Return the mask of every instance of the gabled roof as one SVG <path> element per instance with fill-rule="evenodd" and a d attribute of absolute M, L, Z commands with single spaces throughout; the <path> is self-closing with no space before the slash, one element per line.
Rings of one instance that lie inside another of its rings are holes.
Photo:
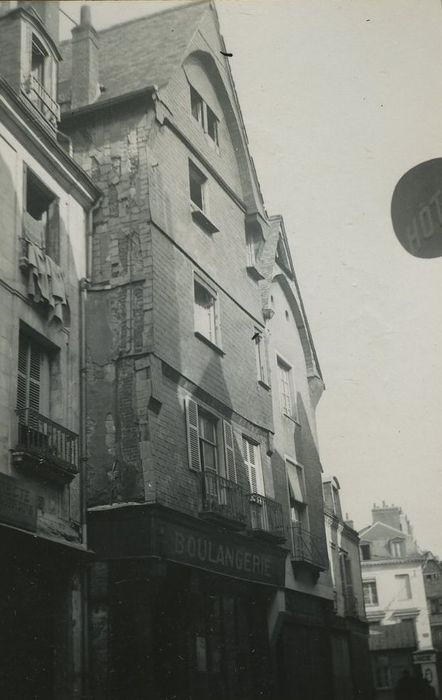
<path fill-rule="evenodd" d="M 178 66 L 202 16 L 209 6 L 209 0 L 202 0 L 162 11 L 119 24 L 98 32 L 100 82 L 104 89 L 99 101 L 107 101 L 154 86 L 160 87 L 167 84 L 174 70 Z M 72 45 L 70 40 L 61 44 L 60 48 L 63 59 L 60 65 L 59 80 L 59 102 L 65 103 L 70 101 L 70 85 L 72 69 Z"/>
<path fill-rule="evenodd" d="M 374 523 L 370 526 L 359 531 L 359 533 L 361 540 L 390 540 L 394 538 L 406 539 L 406 534 L 402 531 L 379 521 Z"/>

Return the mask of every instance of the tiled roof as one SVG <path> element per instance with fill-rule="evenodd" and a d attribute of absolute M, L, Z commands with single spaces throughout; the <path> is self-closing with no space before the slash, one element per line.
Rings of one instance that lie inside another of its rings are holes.
<path fill-rule="evenodd" d="M 105 90 L 100 98 L 101 101 L 116 98 L 155 85 L 160 87 L 166 84 L 180 61 L 196 29 L 199 20 L 208 6 L 208 0 L 202 0 L 122 23 L 98 32 L 99 46 L 99 79 Z M 64 60 L 60 63 L 59 84 L 59 102 L 65 103 L 70 101 L 70 83 L 72 68 L 72 60 L 71 41 L 61 43 L 60 50 Z"/>

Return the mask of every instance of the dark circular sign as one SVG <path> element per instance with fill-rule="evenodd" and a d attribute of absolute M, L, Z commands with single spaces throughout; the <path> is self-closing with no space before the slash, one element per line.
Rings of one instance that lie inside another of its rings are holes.
<path fill-rule="evenodd" d="M 422 163 L 414 167 L 402 176 L 395 188 L 392 199 L 391 208 L 391 215 L 394 231 L 399 241 L 408 252 L 414 256 L 422 258 L 433 258 L 442 256 L 442 158 L 437 158 Z"/>

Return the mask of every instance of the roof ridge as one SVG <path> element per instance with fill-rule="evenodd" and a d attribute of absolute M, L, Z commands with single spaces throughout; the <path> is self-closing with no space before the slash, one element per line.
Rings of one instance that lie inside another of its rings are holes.
<path fill-rule="evenodd" d="M 98 35 L 101 35 L 116 28 L 129 25 L 129 24 L 153 18 L 192 7 L 204 4 L 210 5 L 211 0 L 191 0 L 188 2 L 183 3 L 178 0 L 176 0 L 177 5 L 148 14 L 136 17 L 122 22 L 118 22 L 108 27 L 96 31 Z M 70 38 L 62 41 L 60 45 L 70 44 L 72 40 Z"/>

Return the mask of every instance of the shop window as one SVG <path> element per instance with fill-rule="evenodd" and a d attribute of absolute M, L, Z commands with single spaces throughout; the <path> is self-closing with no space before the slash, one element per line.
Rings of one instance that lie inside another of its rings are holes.
<path fill-rule="evenodd" d="M 252 441 L 243 435 L 242 442 L 244 463 L 247 471 L 249 482 L 250 492 L 253 494 L 265 495 L 260 448 L 259 444 Z"/>
<path fill-rule="evenodd" d="M 236 466 L 234 448 L 234 441 L 232 425 L 226 421 L 222 421 L 215 415 L 201 407 L 189 397 L 186 402 L 187 438 L 188 446 L 189 468 L 198 471 L 206 471 L 226 477 L 231 481 L 236 481 Z M 221 422 L 224 441 L 224 452 L 221 451 L 221 440 L 220 436 Z"/>
<path fill-rule="evenodd" d="M 59 263 L 60 253 L 60 227 L 59 200 L 41 181 L 31 170 L 25 167 L 24 178 L 25 192 L 24 197 L 25 205 L 24 210 L 23 233 L 25 239 L 41 248 L 55 262 Z"/>
<path fill-rule="evenodd" d="M 364 604 L 368 605 L 378 605 L 378 598 L 377 585 L 375 579 L 370 581 L 363 581 Z"/>
<path fill-rule="evenodd" d="M 408 574 L 403 574 L 399 575 L 395 575 L 396 584 L 397 592 L 397 596 L 399 601 L 403 601 L 411 599 L 412 596 L 411 591 L 410 578 Z"/>
<path fill-rule="evenodd" d="M 388 655 L 379 655 L 375 657 L 374 666 L 375 686 L 377 690 L 388 689 L 392 687 L 391 676 L 390 663 Z"/>
<path fill-rule="evenodd" d="M 213 344 L 219 347 L 221 343 L 219 323 L 218 298 L 215 291 L 214 291 L 201 281 L 194 279 L 194 323 L 195 333 L 208 340 Z"/>
<path fill-rule="evenodd" d="M 279 357 L 277 360 L 277 364 L 279 383 L 279 391 L 282 413 L 288 417 L 296 419 L 297 415 L 295 409 L 293 375 L 291 367 L 284 362 Z"/>

